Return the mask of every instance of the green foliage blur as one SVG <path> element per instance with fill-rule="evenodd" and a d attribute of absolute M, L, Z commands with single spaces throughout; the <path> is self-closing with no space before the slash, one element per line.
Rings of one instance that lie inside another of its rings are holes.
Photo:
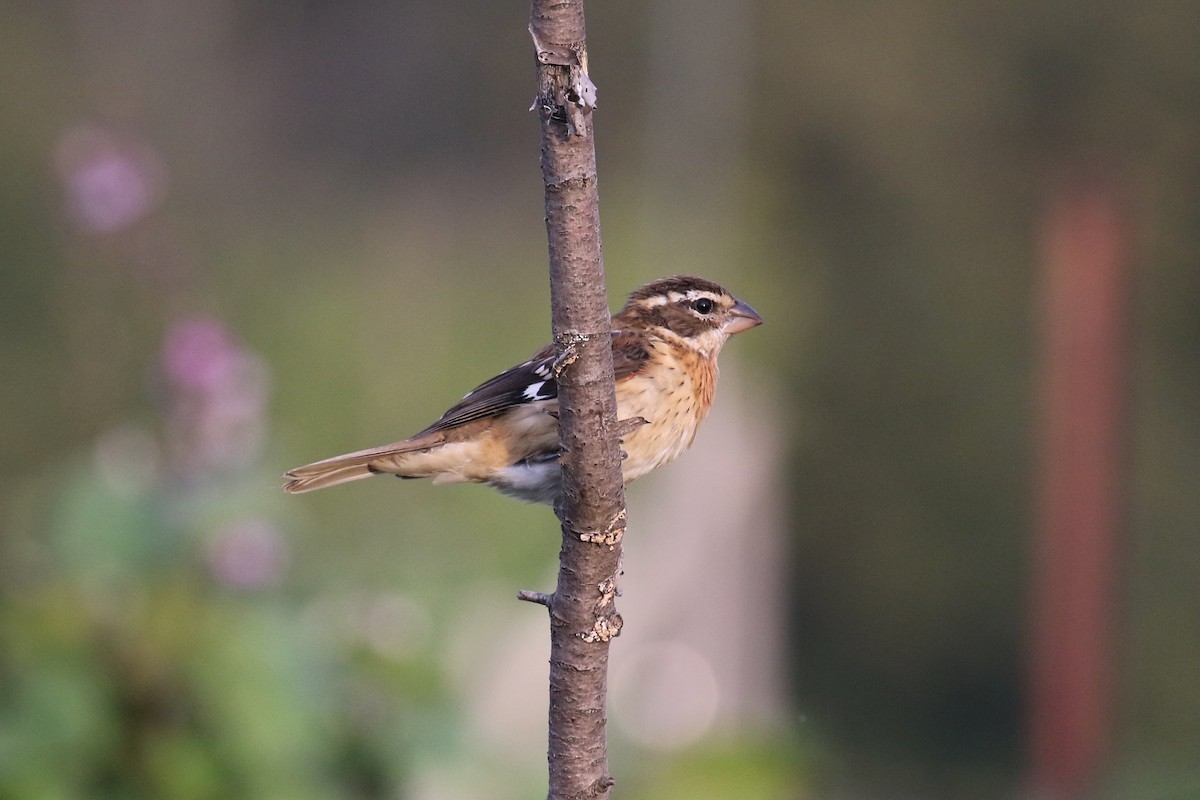
<path fill-rule="evenodd" d="M 517 798 L 544 792 L 544 652 L 514 643 L 543 636 L 544 616 L 512 599 L 516 588 L 550 588 L 559 535 L 552 514 L 477 489 L 378 480 L 301 498 L 283 496 L 278 475 L 295 464 L 400 438 L 424 426 L 473 385 L 542 346 L 550 329 L 531 55 L 523 6 L 488 3 L 47 2 L 0 7 L 0 327 L 0 798 Z M 765 710 L 723 707 L 697 736 L 667 747 L 613 727 L 617 795 L 630 798 L 982 798 L 1018 796 L 1024 784 L 1024 682 L 1033 441 L 1037 214 L 1055 183 L 1081 170 L 1103 172 L 1123 188 L 1136 233 L 1127 536 L 1122 567 L 1113 743 L 1095 797 L 1192 798 L 1200 785 L 1200 502 L 1200 54 L 1196 3 L 864 2 L 701 4 L 659 0 L 588 5 L 607 269 L 612 300 L 650 278 L 687 271 L 722 281 L 761 311 L 769 324 L 734 343 L 723 359 L 742 383 L 740 413 L 765 421 L 781 454 L 770 535 L 778 542 L 778 671 L 785 679 Z M 658 475 L 632 493 L 632 523 L 666 503 Z M 714 607 L 745 586 L 692 586 Z M 712 457 L 714 471 L 758 466 Z"/>

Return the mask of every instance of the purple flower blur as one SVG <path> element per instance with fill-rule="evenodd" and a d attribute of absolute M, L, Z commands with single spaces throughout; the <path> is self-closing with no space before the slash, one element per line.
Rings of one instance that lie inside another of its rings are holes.
<path fill-rule="evenodd" d="M 56 149 L 56 164 L 65 192 L 69 216 L 86 233 L 109 233 L 125 228 L 146 216 L 160 204 L 165 193 L 164 169 L 158 156 L 146 146 L 120 140 L 115 134 L 93 125 L 82 125 L 66 132 L 61 138 Z"/>
<path fill-rule="evenodd" d="M 189 391 L 211 392 L 217 390 L 229 377 L 239 356 L 239 351 L 229 330 L 219 321 L 209 318 L 192 318 L 177 323 L 167 332 L 162 351 L 163 370 L 169 381 L 176 387 Z"/>
<path fill-rule="evenodd" d="M 266 407 L 269 381 L 267 368 L 258 356 L 240 345 L 225 325 L 212 318 L 190 318 L 176 323 L 166 332 L 161 357 L 161 369 L 166 378 L 169 402 L 168 415 L 168 449 L 171 464 L 179 475 L 186 479 L 212 479 L 230 471 L 249 466 L 258 454 L 266 432 Z"/>

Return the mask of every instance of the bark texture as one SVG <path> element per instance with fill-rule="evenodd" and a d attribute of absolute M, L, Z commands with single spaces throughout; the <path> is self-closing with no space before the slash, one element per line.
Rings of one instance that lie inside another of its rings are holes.
<path fill-rule="evenodd" d="M 538 95 L 534 105 L 541 119 L 541 163 L 545 187 L 554 342 L 557 348 L 563 483 L 563 498 L 557 510 L 563 531 L 557 585 L 553 594 L 522 593 L 522 598 L 547 605 L 551 626 L 549 737 L 549 799 L 560 800 L 607 797 L 613 781 L 608 773 L 605 730 L 608 641 L 620 631 L 621 621 L 614 604 L 625 515 L 624 489 L 621 477 L 610 334 L 610 321 L 601 250 L 599 209 L 591 113 L 596 91 L 587 74 L 583 4 L 580 0 L 531 0 L 530 31 L 537 55 Z"/>

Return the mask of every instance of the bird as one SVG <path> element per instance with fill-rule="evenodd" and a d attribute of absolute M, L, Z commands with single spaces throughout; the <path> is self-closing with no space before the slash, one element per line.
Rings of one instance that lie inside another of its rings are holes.
<path fill-rule="evenodd" d="M 329 458 L 286 471 L 285 492 L 302 493 L 382 474 L 408 478 L 430 478 L 434 484 L 483 483 L 519 500 L 555 505 L 561 491 L 557 369 L 554 345 L 547 345 L 527 360 L 479 385 L 425 429 L 403 441 Z M 652 281 L 632 292 L 622 309 L 610 318 L 618 420 L 639 421 L 621 439 L 623 481 L 628 483 L 677 458 L 691 445 L 713 402 L 718 375 L 717 356 L 730 336 L 762 324 L 762 318 L 753 308 L 714 282 L 699 277 L 678 275 Z"/>

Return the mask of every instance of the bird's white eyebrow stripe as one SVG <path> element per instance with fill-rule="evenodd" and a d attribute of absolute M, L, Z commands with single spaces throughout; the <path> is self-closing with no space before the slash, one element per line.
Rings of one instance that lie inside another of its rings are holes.
<path fill-rule="evenodd" d="M 719 299 L 717 294 L 708 290 L 698 289 L 693 289 L 683 293 L 672 290 L 665 295 L 657 295 L 646 299 L 646 304 L 651 307 L 661 306 L 670 303 L 674 303 L 686 301 L 691 301 L 701 298 L 708 298 L 716 301 Z"/>

